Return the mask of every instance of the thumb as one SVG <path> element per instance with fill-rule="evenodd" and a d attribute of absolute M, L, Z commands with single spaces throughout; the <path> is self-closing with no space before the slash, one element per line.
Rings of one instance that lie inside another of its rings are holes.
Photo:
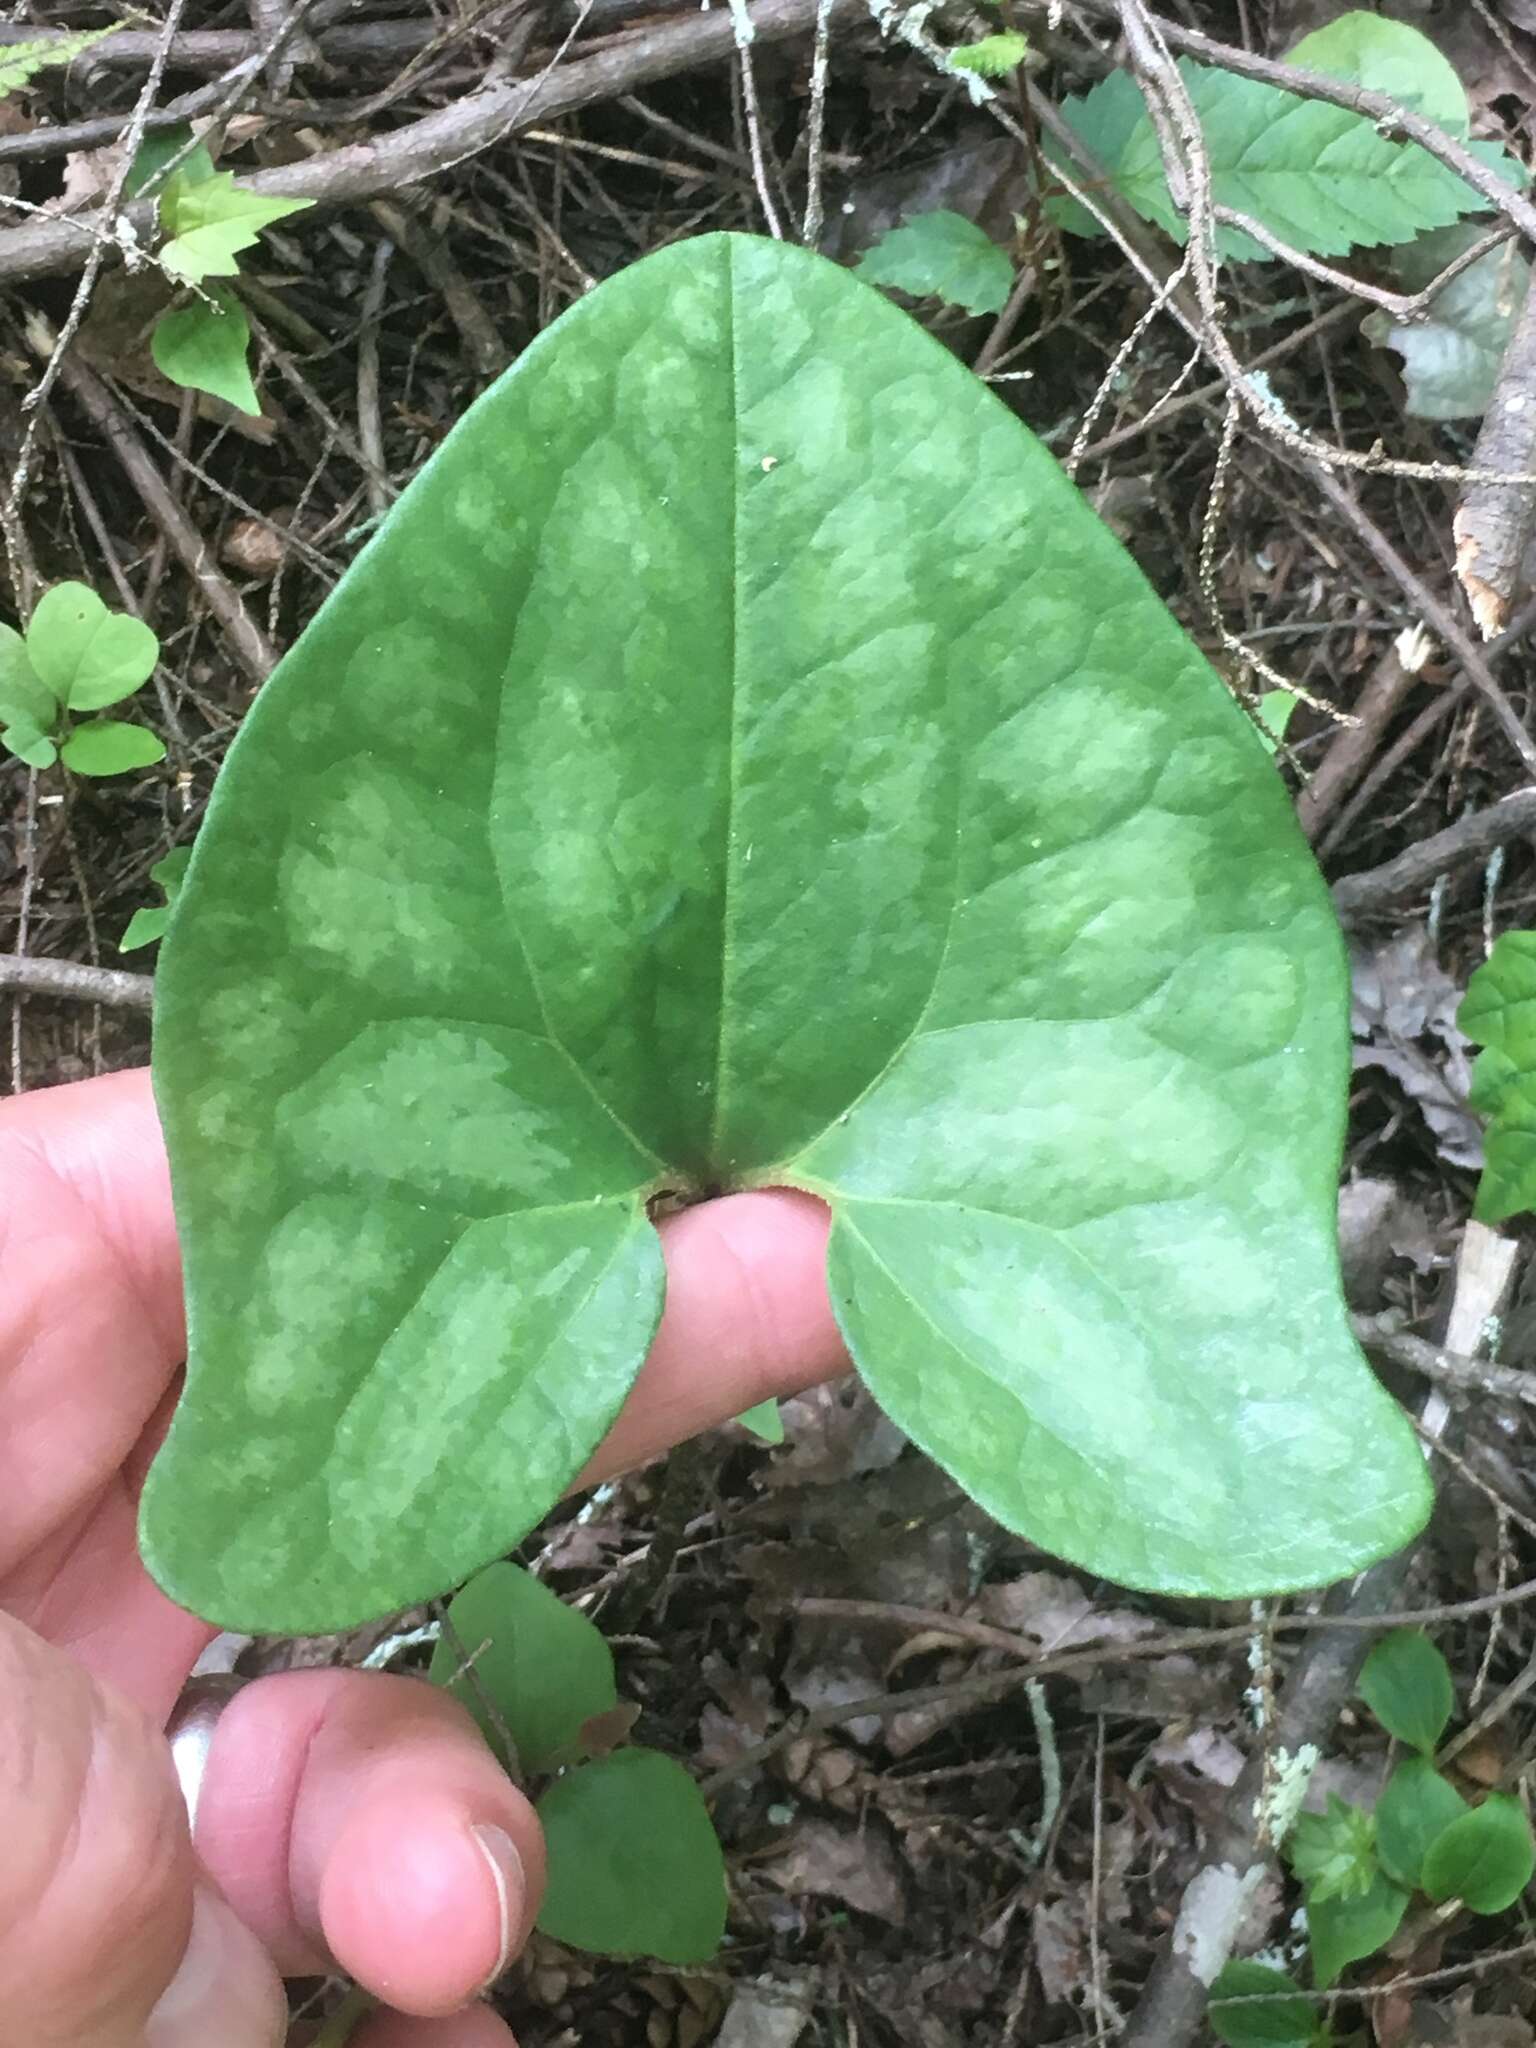
<path fill-rule="evenodd" d="M 0 1998 L 6 2040 L 26 2041 L 30 2048 L 195 2048 L 279 2048 L 286 2029 L 281 1983 L 258 1943 L 200 1873 L 191 1849 L 186 1815 L 166 1742 L 145 1716 L 8 1615 L 0 1615 L 0 1691 L 7 1729 L 0 1755 Z"/>

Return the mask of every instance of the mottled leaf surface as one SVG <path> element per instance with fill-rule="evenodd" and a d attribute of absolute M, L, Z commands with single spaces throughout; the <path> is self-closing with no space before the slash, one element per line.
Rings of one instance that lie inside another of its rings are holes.
<path fill-rule="evenodd" d="M 1343 945 L 1267 756 L 1221 685 L 1040 445 L 966 369 L 879 294 L 804 251 L 714 236 L 648 258 L 581 302 L 476 404 L 263 691 L 218 783 L 164 951 L 155 1058 L 189 1278 L 189 1387 L 145 1494 L 145 1554 L 174 1596 L 229 1625 L 319 1630 L 435 1593 L 509 1547 L 554 1502 L 614 1417 L 651 1339 L 663 1285 L 649 1196 L 788 1183 L 830 1201 L 832 1300 L 853 1354 L 892 1417 L 1005 1522 L 1089 1568 L 1135 1586 L 1233 1595 L 1333 1579 L 1406 1540 L 1427 1510 L 1423 1460 L 1349 1337 L 1337 1281 L 1333 1205 L 1348 1056 Z"/>
<path fill-rule="evenodd" d="M 1486 1048 L 1476 1059 L 1469 1097 L 1471 1105 L 1487 1118 L 1484 1170 L 1475 1196 L 1474 1215 L 1485 1223 L 1494 1224 L 1536 1207 L 1536 931 L 1516 931 L 1501 934 L 1487 962 L 1472 975 L 1456 1020 L 1463 1033 Z"/>

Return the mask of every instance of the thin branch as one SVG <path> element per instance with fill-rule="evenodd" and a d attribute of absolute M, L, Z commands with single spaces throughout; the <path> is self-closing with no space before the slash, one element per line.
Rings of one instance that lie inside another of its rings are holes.
<path fill-rule="evenodd" d="M 396 195 L 406 186 L 431 178 L 533 126 L 694 67 L 723 60 L 736 51 L 735 28 L 728 9 L 665 20 L 537 78 L 492 85 L 377 138 L 317 154 L 305 161 L 259 172 L 239 182 L 242 190 L 311 200 L 321 206 Z M 100 214 L 35 219 L 0 236 L 0 283 L 10 284 L 76 269 L 103 228 Z M 759 0 L 747 11 L 758 42 L 784 41 L 814 30 L 818 0 Z M 123 216 L 143 240 L 152 236 L 154 205 L 142 202 Z M 829 0 L 829 20 L 863 12 L 863 0 Z M 301 230 L 313 216 L 304 213 L 289 224 Z"/>
<path fill-rule="evenodd" d="M 0 954 L 0 989 L 145 1010 L 152 1007 L 153 980 L 151 976 L 57 960 L 13 954 Z"/>
<path fill-rule="evenodd" d="M 1469 814 L 1444 830 L 1414 844 L 1393 859 L 1373 869 L 1343 877 L 1333 885 L 1333 900 L 1340 917 L 1347 922 L 1358 921 L 1430 886 L 1440 874 L 1479 859 L 1514 840 L 1536 832 L 1536 789 L 1514 793 L 1488 809 Z"/>

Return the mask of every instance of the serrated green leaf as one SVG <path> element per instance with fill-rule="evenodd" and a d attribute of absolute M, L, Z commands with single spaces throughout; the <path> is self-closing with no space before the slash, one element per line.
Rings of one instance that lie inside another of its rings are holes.
<path fill-rule="evenodd" d="M 1416 144 L 1393 141 L 1360 115 L 1184 59 L 1179 67 L 1205 134 L 1215 202 L 1253 217 L 1292 246 L 1314 254 L 1341 255 L 1351 248 L 1397 243 L 1486 208 L 1481 196 Z M 1126 132 L 1117 156 L 1104 155 L 1117 189 L 1134 209 L 1182 243 L 1187 229 L 1169 194 L 1156 133 L 1144 112 Z M 1130 108 L 1122 88 L 1112 97 L 1102 87 L 1095 117 L 1102 143 L 1111 146 Z M 1239 231 L 1221 230 L 1223 252 L 1233 261 L 1269 260 L 1267 250 Z M 1064 103 L 1064 116 L 1082 133 L 1094 95 Z M 1494 161 L 1509 183 L 1521 175 L 1495 150 Z"/>
<path fill-rule="evenodd" d="M 784 1443 L 785 1433 L 779 1402 L 774 1399 L 768 1399 L 744 1411 L 736 1418 L 739 1424 L 765 1443 L 775 1446 Z"/>
<path fill-rule="evenodd" d="M 1425 1756 L 1412 1756 L 1397 1765 L 1375 1808 L 1377 1851 L 1382 1867 L 1392 1879 L 1412 1890 L 1420 1887 L 1425 1853 L 1450 1824 L 1468 1812 L 1467 1804 Z"/>
<path fill-rule="evenodd" d="M 526 1770 L 541 1771 L 566 1758 L 586 1721 L 613 1708 L 617 1698 L 612 1653 L 594 1623 L 525 1570 L 508 1562 L 497 1562 L 480 1572 L 457 1594 L 447 1610 L 453 1637 L 445 1633 L 433 1651 L 429 1676 L 465 1705 L 498 1755 L 504 1753 L 503 1726 L 510 1736 L 519 1762 Z M 465 1655 L 472 1659 L 472 1672 L 460 1672 Z"/>
<path fill-rule="evenodd" d="M 38 679 L 60 704 L 74 711 L 94 711 L 108 707 L 135 692 L 152 673 L 160 650 L 157 637 L 143 621 L 111 611 L 91 588 L 78 582 L 63 582 L 47 591 L 34 609 L 26 634 L 26 655 Z"/>
<path fill-rule="evenodd" d="M 1319 1991 L 1331 1988 L 1346 1965 L 1378 1952 L 1397 1931 L 1409 1902 L 1409 1893 L 1384 1875 L 1379 1875 L 1367 1894 L 1346 1899 L 1335 1898 L 1307 1905 L 1308 1934 L 1315 1980 Z"/>
<path fill-rule="evenodd" d="M 53 695 L 37 676 L 29 659 L 23 637 L 10 627 L 0 624 L 0 722 L 35 726 L 40 731 L 46 731 L 57 717 L 58 705 Z"/>
<path fill-rule="evenodd" d="M 1286 1844 L 1286 1854 L 1297 1876 L 1307 1888 L 1309 1903 L 1363 1897 L 1374 1887 L 1379 1871 L 1375 1847 L 1375 1826 L 1372 1814 L 1330 1793 L 1324 1813 L 1301 1813 L 1295 1822 Z"/>
<path fill-rule="evenodd" d="M 320 1630 L 430 1596 L 511 1547 L 557 1500 L 614 1418 L 648 1348 L 662 1299 L 652 1193 L 796 1185 L 831 1205 L 831 1297 L 854 1358 L 892 1417 L 1011 1528 L 1109 1578 L 1171 1592 L 1242 1593 L 1332 1580 L 1406 1541 L 1428 1508 L 1424 1460 L 1350 1338 L 1337 1283 L 1335 1185 L 1348 1079 L 1347 983 L 1338 926 L 1279 779 L 1219 681 L 1040 445 L 944 347 L 845 272 L 795 248 L 727 235 L 674 246 L 587 295 L 471 410 L 258 697 L 220 775 L 158 976 L 155 1054 L 191 1302 L 189 1384 L 144 1495 L 144 1553 L 176 1598 L 227 1623 Z"/>
<path fill-rule="evenodd" d="M 210 277 L 226 277 L 238 274 L 237 254 L 254 245 L 262 229 L 313 204 L 311 200 L 263 196 L 237 185 L 232 171 L 189 179 L 179 170 L 168 182 L 160 200 L 161 223 L 170 238 L 158 252 L 160 262 L 169 274 L 196 283 Z"/>
<path fill-rule="evenodd" d="M 854 266 L 856 274 L 869 284 L 898 289 L 914 297 L 936 297 L 974 314 L 1001 311 L 1012 285 L 1013 268 L 1005 252 L 977 225 L 952 212 L 942 210 L 916 215 L 885 234 Z"/>
<path fill-rule="evenodd" d="M 1422 1889 L 1436 1903 L 1458 1897 L 1470 1911 L 1487 1915 L 1506 1910 L 1529 1884 L 1536 1865 L 1536 1848 L 1524 1810 L 1516 1798 L 1491 1792 L 1482 1803 L 1446 1827 L 1427 1849 L 1423 1862 Z"/>
<path fill-rule="evenodd" d="M 563 1773 L 536 1804 L 549 1856 L 547 1886 L 537 1925 L 543 1933 L 567 1945 L 601 1954 L 653 1957 L 679 1966 L 709 1962 L 714 1957 L 725 1928 L 726 1892 L 723 1859 L 705 1801 L 686 1771 L 670 1758 L 642 1748 L 628 1748 Z"/>
<path fill-rule="evenodd" d="M 162 905 L 142 908 L 135 911 L 118 944 L 120 953 L 135 950 L 162 937 L 166 931 L 191 855 L 191 848 L 182 847 L 173 849 L 150 869 L 150 877 L 164 892 L 167 901 Z"/>
<path fill-rule="evenodd" d="M 1317 2033 L 1313 2004 L 1284 1972 L 1249 1959 L 1229 1962 L 1211 1984 L 1209 2014 L 1212 2031 L 1229 2048 L 1309 2048 Z M 1260 2003 L 1226 2004 L 1228 2000 L 1264 2000 Z"/>
<path fill-rule="evenodd" d="M 115 23 L 108 26 L 59 35 L 40 40 L 8 44 L 0 49 L 0 99 L 26 86 L 34 76 L 45 69 L 68 66 L 87 50 L 119 31 L 122 24 Z"/>
<path fill-rule="evenodd" d="M 1374 344 L 1395 349 L 1402 357 L 1409 416 L 1442 421 L 1479 417 L 1490 403 L 1507 346 L 1530 283 L 1531 266 L 1512 240 L 1480 259 L 1434 296 L 1426 319 L 1400 324 L 1384 311 L 1371 312 L 1361 327 Z M 1484 236 L 1486 227 L 1466 223 L 1422 236 L 1393 253 L 1393 271 L 1405 292 L 1423 290 L 1462 252 Z"/>
<path fill-rule="evenodd" d="M 1349 11 L 1306 36 L 1291 49 L 1285 61 L 1298 69 L 1343 79 L 1386 95 L 1437 124 L 1455 139 L 1466 138 L 1470 124 L 1467 94 L 1454 67 L 1430 38 L 1407 24 L 1361 10 Z"/>
<path fill-rule="evenodd" d="M 155 734 L 135 724 L 110 721 L 92 721 L 76 727 L 64 741 L 60 749 L 60 759 L 76 773 L 92 777 L 114 775 L 154 765 L 164 758 L 165 747 Z"/>
<path fill-rule="evenodd" d="M 1060 110 L 1083 144 L 1111 176 L 1111 182 L 1131 135 L 1147 118 L 1145 102 L 1130 71 L 1117 68 L 1098 81 L 1086 95 L 1065 99 Z M 1061 194 L 1048 199 L 1047 212 L 1055 225 L 1089 239 L 1105 232 L 1093 215 L 1068 195 Z M 1048 163 L 1070 169 L 1076 183 L 1083 184 L 1082 174 L 1072 169 L 1059 145 L 1047 134 L 1042 144 Z"/>
<path fill-rule="evenodd" d="M 1489 1225 L 1536 1207 L 1536 931 L 1510 931 L 1499 937 L 1487 962 L 1473 974 L 1456 1020 L 1463 1033 L 1487 1049 L 1476 1059 L 1468 1101 L 1487 1119 L 1484 1168 L 1475 1197 L 1474 1216 Z"/>
<path fill-rule="evenodd" d="M 177 158 L 185 148 L 188 154 L 178 163 L 175 174 L 189 187 L 215 177 L 216 166 L 206 147 L 200 143 L 188 149 L 193 133 L 190 126 L 182 125 L 162 130 L 145 138 L 136 153 L 126 186 L 126 197 L 136 198 L 157 179 L 163 167 Z"/>
<path fill-rule="evenodd" d="M 1362 1668 L 1358 1691 L 1386 1732 L 1424 1754 L 1432 1754 L 1454 1709 L 1454 1689 L 1449 1667 L 1437 1647 L 1420 1629 L 1398 1628 L 1384 1635 L 1372 1648 Z"/>
<path fill-rule="evenodd" d="M 260 404 L 248 369 L 249 324 L 237 296 L 227 288 L 207 287 L 210 303 L 202 299 L 161 316 L 151 334 L 151 351 L 155 364 L 170 381 L 182 387 L 209 393 L 249 415 L 260 415 Z"/>
<path fill-rule="evenodd" d="M 0 731 L 0 741 L 14 756 L 33 768 L 42 769 L 52 766 L 58 758 L 58 750 L 52 738 L 35 725 L 22 719 L 6 724 Z"/>
<path fill-rule="evenodd" d="M 1016 31 L 1008 31 L 985 37 L 973 43 L 951 47 L 945 55 L 950 67 L 972 72 L 986 78 L 1004 77 L 1016 69 L 1028 54 L 1029 42 L 1027 35 Z"/>

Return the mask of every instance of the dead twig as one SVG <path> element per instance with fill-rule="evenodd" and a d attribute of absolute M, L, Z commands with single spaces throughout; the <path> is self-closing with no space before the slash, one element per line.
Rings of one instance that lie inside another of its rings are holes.
<path fill-rule="evenodd" d="M 1468 486 L 1453 519 L 1456 572 L 1483 640 L 1493 639 L 1505 628 L 1525 553 L 1536 521 L 1536 487 L 1528 478 L 1536 456 L 1536 291 L 1529 291 L 1504 357 L 1493 396 L 1485 415 L 1474 452 L 1473 465 L 1480 470 L 1504 472 L 1523 480 L 1506 484 L 1479 482 Z"/>
<path fill-rule="evenodd" d="M 151 976 L 71 962 L 13 954 L 0 954 L 0 990 L 37 994 L 120 1007 L 148 1010 L 152 1006 L 153 980 Z"/>
<path fill-rule="evenodd" d="M 139 496 L 228 638 L 229 649 L 255 684 L 263 683 L 276 662 L 276 654 L 217 564 L 208 541 L 192 525 L 136 431 L 104 382 L 74 356 L 53 356 L 60 363 L 59 380 L 101 432 Z M 40 315 L 32 315 L 25 324 L 28 342 L 46 361 L 55 345 L 52 331 Z"/>
<path fill-rule="evenodd" d="M 311 200 L 321 206 L 397 195 L 403 187 L 431 178 L 533 126 L 595 103 L 620 97 L 647 83 L 729 57 L 737 50 L 735 25 L 727 9 L 663 21 L 536 78 L 492 85 L 374 139 L 319 153 L 305 161 L 255 173 L 239 182 L 244 190 Z M 0 236 L 0 283 L 10 284 L 73 270 L 102 236 L 103 218 L 96 212 L 63 218 L 34 218 Z M 817 0 L 760 0 L 747 11 L 757 42 L 781 41 L 812 31 L 817 17 Z M 154 205 L 140 202 L 123 216 L 142 239 L 152 234 Z M 829 20 L 860 12 L 863 0 L 828 0 Z M 303 229 L 315 216 L 305 213 L 288 225 Z"/>
<path fill-rule="evenodd" d="M 1333 885 L 1334 906 L 1345 923 L 1355 922 L 1431 885 L 1439 874 L 1487 856 L 1494 849 L 1536 831 L 1536 790 L 1524 790 L 1510 795 L 1494 806 L 1468 815 L 1375 868 L 1342 878 Z"/>

